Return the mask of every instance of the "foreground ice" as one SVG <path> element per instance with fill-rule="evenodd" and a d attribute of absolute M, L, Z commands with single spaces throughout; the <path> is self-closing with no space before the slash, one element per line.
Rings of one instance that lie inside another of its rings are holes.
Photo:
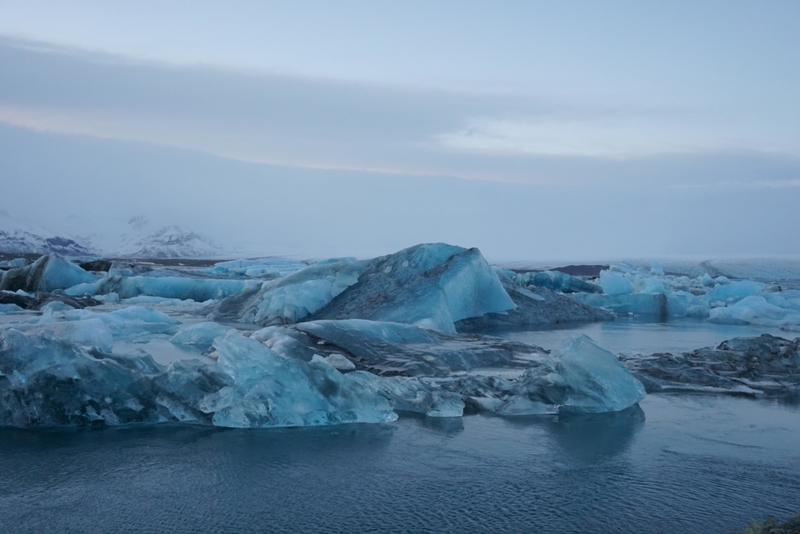
<path fill-rule="evenodd" d="M 0 331 L 0 425 L 21 427 L 102 424 L 113 425 L 140 422 L 180 421 L 239 427 L 301 426 L 358 422 L 387 422 L 396 418 L 386 398 L 340 373 L 324 360 L 306 362 L 281 356 L 254 340 L 233 332 L 214 341 L 218 361 L 210 364 L 197 360 L 180 360 L 166 367 L 156 364 L 149 355 L 121 355 L 67 341 L 52 331 L 21 332 L 10 327 Z"/>
<path fill-rule="evenodd" d="M 640 402 L 644 396 L 644 387 L 617 360 L 614 355 L 600 348 L 584 335 L 569 342 L 560 353 L 549 356 L 541 348 L 497 338 L 468 334 L 450 334 L 402 324 L 357 320 L 308 322 L 290 327 L 271 327 L 255 333 L 254 337 L 279 352 L 305 358 L 328 354 L 348 359 L 356 370 L 352 375 L 390 400 L 397 410 L 420 412 L 430 416 L 459 416 L 465 406 L 478 411 L 486 410 L 508 415 L 578 412 L 590 413 L 619 411 Z"/>

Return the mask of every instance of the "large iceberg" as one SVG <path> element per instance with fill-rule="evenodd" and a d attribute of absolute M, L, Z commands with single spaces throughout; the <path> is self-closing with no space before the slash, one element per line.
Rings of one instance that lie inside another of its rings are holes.
<path fill-rule="evenodd" d="M 301 426 L 358 422 L 387 422 L 396 418 L 388 400 L 360 382 L 349 378 L 320 358 L 307 362 L 281 356 L 254 340 L 233 332 L 214 341 L 218 362 L 205 364 L 199 360 L 180 360 L 165 368 L 156 364 L 149 355 L 119 355 L 77 344 L 74 339 L 60 339 L 53 330 L 22 332 L 9 327 L 0 330 L 0 426 L 112 425 L 142 422 L 180 421 L 239 427 Z"/>
<path fill-rule="evenodd" d="M 358 278 L 358 283 L 351 286 L 323 308 L 309 316 L 309 320 L 328 319 L 364 319 L 412 324 L 455 333 L 455 321 L 513 309 L 515 305 L 504 289 L 497 276 L 477 249 L 467 249 L 439 243 L 418 245 L 393 254 L 372 260 Z"/>
<path fill-rule="evenodd" d="M 28 292 L 51 291 L 68 288 L 78 284 L 89 283 L 97 280 L 97 276 L 86 271 L 58 254 L 54 253 L 41 257 L 32 264 L 27 266 L 12 269 L 3 273 L 0 283 L 0 289 L 13 291 L 20 290 Z"/>

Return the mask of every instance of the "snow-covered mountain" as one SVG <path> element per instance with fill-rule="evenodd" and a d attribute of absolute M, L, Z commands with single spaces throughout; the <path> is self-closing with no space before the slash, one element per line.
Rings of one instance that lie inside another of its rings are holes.
<path fill-rule="evenodd" d="M 187 227 L 176 225 L 157 226 L 148 221 L 144 216 L 131 217 L 124 226 L 116 225 L 111 221 L 82 226 L 80 230 L 90 229 L 92 233 L 84 237 L 76 237 L 71 233 L 56 233 L 37 224 L 18 220 L 9 216 L 7 212 L 0 210 L 0 252 L 19 254 L 27 253 L 44 254 L 54 252 L 68 256 L 81 256 L 100 255 L 108 257 L 151 259 L 194 258 L 208 258 L 223 257 L 224 251 L 211 240 Z"/>
<path fill-rule="evenodd" d="M 176 225 L 170 225 L 161 228 L 151 233 L 139 237 L 130 236 L 122 243 L 121 249 L 113 253 L 117 256 L 131 258 L 154 259 L 210 257 L 219 257 L 224 251 L 209 239 L 185 227 Z M 141 221 L 137 220 L 137 224 Z"/>
<path fill-rule="evenodd" d="M 25 222 L 14 219 L 5 211 L 0 210 L 0 252 L 7 253 L 28 253 L 47 254 L 53 252 L 69 256 L 81 256 L 92 255 L 96 253 L 91 245 L 67 236 L 58 234 L 33 223 Z"/>

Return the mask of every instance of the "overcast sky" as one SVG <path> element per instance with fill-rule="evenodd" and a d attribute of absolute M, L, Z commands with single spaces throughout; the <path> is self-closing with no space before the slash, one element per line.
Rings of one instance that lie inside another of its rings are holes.
<path fill-rule="evenodd" d="M 800 253 L 800 2 L 285 2 L 0 2 L 0 207 L 12 215 L 85 235 L 107 232 L 134 215 L 191 226 L 234 248 L 265 254 L 373 255 L 426 240 L 480 247 L 490 258 L 506 260 L 587 259 L 688 255 L 716 257 Z"/>

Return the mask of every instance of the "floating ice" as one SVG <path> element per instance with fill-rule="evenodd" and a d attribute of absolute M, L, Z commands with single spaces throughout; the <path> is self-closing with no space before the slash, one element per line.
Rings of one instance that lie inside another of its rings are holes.
<path fill-rule="evenodd" d="M 293 323 L 303 319 L 327 305 L 331 300 L 357 281 L 368 262 L 349 259 L 340 259 L 321 262 L 305 268 L 274 282 L 265 284 L 263 288 L 245 302 L 240 304 L 234 299 L 221 303 L 219 316 L 224 319 L 224 310 L 232 304 L 236 305 L 235 318 L 242 321 L 263 324 L 278 324 Z"/>
<path fill-rule="evenodd" d="M 432 417 L 462 417 L 465 405 L 460 395 L 443 390 L 431 382 L 427 382 L 415 377 L 380 377 L 367 372 L 359 371 L 346 375 L 352 380 L 359 382 L 389 400 L 395 410 L 419 413 Z"/>
<path fill-rule="evenodd" d="M 795 397 L 800 389 L 800 337 L 792 341 L 765 334 L 759 337 L 737 338 L 725 341 L 715 348 L 704 348 L 681 354 L 654 354 L 650 356 L 635 355 L 624 358 L 624 363 L 645 385 L 648 392 L 671 391 L 694 391 L 723 393 L 752 396 L 766 394 L 777 396 Z"/>
<path fill-rule="evenodd" d="M 147 355 L 122 355 L 91 351 L 65 339 L 55 339 L 53 331 L 38 330 L 27 333 L 0 327 L 0 425 L 25 427 L 32 426 L 80 425 L 170 421 L 210 423 L 220 426 L 239 427 L 301 426 L 358 422 L 387 422 L 396 418 L 387 399 L 359 382 L 341 374 L 324 360 L 318 359 L 308 363 L 280 356 L 256 341 L 237 334 L 229 334 L 216 340 L 217 363 L 206 364 L 196 360 L 180 360 L 163 369 Z M 93 327 L 102 328 L 102 322 L 94 320 Z"/>
<path fill-rule="evenodd" d="M 250 289 L 260 287 L 261 282 L 256 280 L 234 280 L 204 279 L 168 276 L 156 277 L 136 276 L 130 277 L 110 276 L 94 282 L 76 285 L 66 290 L 67 295 L 74 296 L 104 294 L 113 292 L 118 294 L 121 299 L 128 299 L 143 295 L 159 297 L 170 299 L 191 300 L 201 302 L 213 299 L 220 299 Z"/>
<path fill-rule="evenodd" d="M 387 400 L 360 383 L 343 375 L 322 359 L 315 359 L 308 363 L 282 357 L 256 341 L 236 334 L 231 334 L 215 340 L 221 369 L 233 379 L 233 384 L 204 397 L 199 408 L 206 413 L 213 413 L 213 421 L 216 426 L 247 427 L 309 426 L 361 422 L 386 422 L 397 419 Z"/>
<path fill-rule="evenodd" d="M 773 297 L 773 301 L 780 302 L 787 307 L 782 307 L 768 302 L 764 296 L 748 296 L 728 307 L 718 307 L 710 310 L 709 321 L 716 323 L 731 324 L 752 324 L 785 327 L 789 328 L 800 327 L 800 311 L 791 308 L 789 302 L 785 300 L 781 301 Z"/>
<path fill-rule="evenodd" d="M 74 264 L 57 254 L 53 253 L 46 256 L 42 256 L 31 265 L 12 269 L 3 273 L 0 283 L 0 289 L 15 291 L 20 290 L 35 292 L 43 291 L 47 292 L 71 287 L 78 284 L 88 283 L 97 280 L 96 276 L 83 270 L 79 266 Z"/>
<path fill-rule="evenodd" d="M 632 293 L 634 290 L 632 283 L 620 273 L 605 270 L 600 272 L 600 281 L 603 291 L 607 295 L 626 295 Z"/>
<path fill-rule="evenodd" d="M 22 311 L 24 309 L 15 304 L 0 304 L 0 313 L 12 313 Z"/>
<path fill-rule="evenodd" d="M 297 261 L 279 258 L 264 258 L 251 260 L 243 259 L 216 263 L 213 267 L 204 270 L 210 274 L 218 276 L 272 277 L 275 278 L 286 276 L 306 267 L 307 265 Z"/>
<path fill-rule="evenodd" d="M 746 297 L 757 295 L 765 288 L 766 284 L 760 282 L 748 281 L 739 281 L 737 282 L 729 282 L 723 285 L 719 285 L 706 294 L 706 299 L 711 302 L 718 301 L 723 301 L 730 304 L 738 301 Z M 719 278 L 716 282 L 719 283 Z"/>
<path fill-rule="evenodd" d="M 552 378 L 556 384 L 563 380 L 567 390 L 560 407 L 560 411 L 571 411 L 593 413 L 621 411 L 643 400 L 645 396 L 645 389 L 641 382 L 632 376 L 613 354 L 603 349 L 587 336 L 582 335 L 574 337 L 565 344 L 560 357 L 555 362 L 555 372 L 560 376 Z"/>
<path fill-rule="evenodd" d="M 544 287 L 555 291 L 559 291 L 567 293 L 572 292 L 583 292 L 598 293 L 602 291 L 601 287 L 565 273 L 557 271 L 545 271 L 541 272 L 531 272 L 517 275 L 514 277 L 516 282 L 523 286 L 529 286 Z"/>
<path fill-rule="evenodd" d="M 356 318 L 412 324 L 455 333 L 455 321 L 513 309 L 515 305 L 504 289 L 497 276 L 477 249 L 467 249 L 439 243 L 418 245 L 393 254 L 372 260 L 358 278 L 358 283 L 348 288 L 326 306 L 309 318 L 314 319 L 351 319 Z"/>

